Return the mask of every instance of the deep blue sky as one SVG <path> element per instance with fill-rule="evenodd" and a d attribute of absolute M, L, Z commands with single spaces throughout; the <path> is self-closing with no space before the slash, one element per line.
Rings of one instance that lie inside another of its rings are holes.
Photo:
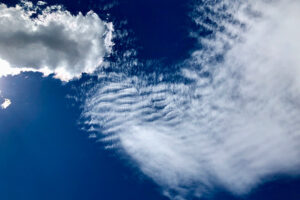
<path fill-rule="evenodd" d="M 101 144 L 92 139 L 88 139 L 87 133 L 79 130 L 78 122 L 80 111 L 77 106 L 71 106 L 72 101 L 66 98 L 66 94 L 71 93 L 70 87 L 61 85 L 60 81 L 50 78 L 42 78 L 40 74 L 28 73 L 14 77 L 1 79 L 1 88 L 3 95 L 11 99 L 13 103 L 9 108 L 0 112 L 0 180 L 0 198 L 9 200 L 20 199 L 28 200 L 39 199 L 157 199 L 167 199 L 159 194 L 159 188 L 146 178 L 135 172 L 135 169 L 123 162 L 120 155 L 103 149 Z"/>
<path fill-rule="evenodd" d="M 50 78 L 44 78 L 38 73 L 25 73 L 14 77 L 8 77 L 0 79 L 1 91 L 4 96 L 11 99 L 12 105 L 5 110 L 0 111 L 0 195 L 1 199 L 13 200 L 66 199 L 79 200 L 83 199 L 94 200 L 98 199 L 155 200 L 166 200 L 167 198 L 161 195 L 159 187 L 140 173 L 126 158 L 116 152 L 105 150 L 103 144 L 97 143 L 92 139 L 88 139 L 87 133 L 79 129 L 78 122 L 80 111 L 79 106 L 72 100 L 66 98 L 66 94 L 74 94 L 71 86 L 78 85 L 80 81 L 62 86 L 60 81 Z M 285 199 L 296 200 L 300 198 L 299 190 L 300 180 L 283 177 L 279 179 L 275 181 L 267 183 L 259 187 L 252 193 L 243 199 L 256 200 L 280 200 Z M 219 189 L 214 195 L 206 198 L 213 199 L 234 200 L 239 199 Z"/>
<path fill-rule="evenodd" d="M 65 199 L 80 200 L 84 199 L 91 200 L 101 199 L 106 200 L 166 200 L 167 198 L 162 195 L 159 186 L 143 175 L 121 154 L 112 150 L 105 150 L 104 145 L 88 138 L 88 134 L 78 126 L 81 111 L 79 103 L 66 98 L 67 94 L 74 94 L 72 86 L 78 87 L 84 80 L 63 84 L 59 81 L 50 77 L 44 78 L 38 73 L 25 73 L 17 76 L 0 78 L 0 89 L 4 97 L 11 99 L 12 104 L 7 110 L 0 110 L 0 200 L 7 200 L 59 200 Z M 189 5 L 183 0 L 179 1 L 169 0 L 161 1 L 121 0 L 119 5 L 105 12 L 100 8 L 108 2 L 108 0 L 91 1 L 48 0 L 50 4 L 60 3 L 75 14 L 79 11 L 84 13 L 92 9 L 104 18 L 110 13 L 109 19 L 115 23 L 117 28 L 120 21 L 127 19 L 128 23 L 125 27 L 136 40 L 133 44 L 127 44 L 123 41 L 117 42 L 115 47 L 119 53 L 130 46 L 139 50 L 138 56 L 139 60 L 159 60 L 165 63 L 164 69 L 152 68 L 143 70 L 149 72 L 158 70 L 169 71 L 176 70 L 173 64 L 187 57 L 194 48 L 195 39 L 188 37 L 188 30 L 194 27 L 188 18 Z M 243 199 L 260 200 L 300 200 L 300 179 L 295 179 L 283 177 L 273 177 L 274 180 L 257 188 Z M 215 196 L 207 197 L 207 199 L 213 199 L 232 200 L 239 199 L 221 190 L 216 192 Z M 5 0 L 4 3 L 13 5 L 18 1 L 10 0 Z"/>

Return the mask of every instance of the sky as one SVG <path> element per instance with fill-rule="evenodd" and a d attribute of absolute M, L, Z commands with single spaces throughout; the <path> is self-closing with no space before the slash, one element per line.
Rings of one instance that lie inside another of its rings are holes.
<path fill-rule="evenodd" d="M 277 200 L 281 199 L 296 200 L 300 199 L 300 80 L 300 44 L 297 39 L 300 34 L 300 3 L 294 0 L 254 1 L 221 0 L 215 1 L 202 0 L 150 1 L 127 0 L 71 1 L 58 0 L 40 1 L 25 1 L 5 0 L 0 3 L 0 198 L 10 200 L 67 199 L 190 200 L 241 200 Z"/>

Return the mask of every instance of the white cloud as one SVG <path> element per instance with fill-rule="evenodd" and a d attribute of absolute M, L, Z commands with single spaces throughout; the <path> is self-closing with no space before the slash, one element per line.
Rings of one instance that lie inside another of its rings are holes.
<path fill-rule="evenodd" d="M 200 196 L 220 186 L 237 195 L 243 195 L 272 175 L 278 173 L 292 175 L 299 175 L 300 163 L 300 56 L 300 44 L 298 40 L 300 33 L 300 1 L 278 1 L 238 3 L 233 1 L 223 1 L 217 4 L 210 1 L 198 6 L 193 16 L 198 24 L 210 29 L 214 32 L 214 37 L 205 40 L 199 36 L 199 40 L 204 47 L 195 52 L 182 69 L 182 75 L 193 80 L 191 84 L 175 83 L 152 84 L 139 77 L 128 77 L 120 75 L 107 75 L 105 81 L 94 88 L 86 102 L 84 114 L 88 119 L 87 123 L 99 125 L 98 132 L 107 136 L 108 147 L 121 147 L 137 163 L 141 170 L 165 189 L 165 194 L 175 199 L 184 199 L 186 195 Z M 204 14 L 218 25 L 207 24 L 202 21 Z M 223 61 L 219 62 L 214 61 L 218 55 L 224 55 Z"/>
<path fill-rule="evenodd" d="M 10 106 L 11 102 L 10 99 L 4 99 L 4 101 L 1 105 L 1 108 L 4 109 L 5 109 Z"/>
<path fill-rule="evenodd" d="M 85 15 L 79 14 L 73 15 L 59 6 L 51 6 L 45 7 L 44 3 L 39 1 L 36 6 L 31 3 L 23 0 L 22 4 L 12 7 L 8 7 L 4 4 L 0 4 L 0 61 L 1 65 L 0 72 L 0 76 L 19 73 L 22 71 L 39 71 L 47 75 L 51 73 L 55 73 L 56 77 L 62 80 L 67 81 L 75 77 L 79 77 L 82 72 L 91 73 L 103 62 L 103 58 L 110 53 L 112 45 L 112 35 L 113 27 L 111 23 L 107 23 L 101 20 L 96 13 L 91 11 Z M 44 6 L 43 10 L 40 6 Z"/>

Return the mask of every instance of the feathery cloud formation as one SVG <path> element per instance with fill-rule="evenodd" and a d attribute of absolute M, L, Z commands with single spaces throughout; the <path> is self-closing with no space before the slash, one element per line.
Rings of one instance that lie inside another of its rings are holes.
<path fill-rule="evenodd" d="M 108 143 L 108 148 L 121 148 L 137 163 L 141 170 L 164 188 L 165 194 L 175 199 L 183 199 L 190 194 L 198 197 L 220 186 L 237 195 L 243 195 L 262 182 L 269 176 L 278 173 L 298 176 L 300 167 L 300 60 L 299 56 L 300 46 L 298 39 L 300 32 L 300 1 L 245 2 L 228 1 L 224 0 L 217 3 L 206 1 L 196 7 L 192 15 L 196 23 L 201 27 L 213 32 L 210 38 L 199 37 L 202 48 L 194 52 L 182 70 L 182 76 L 191 79 L 192 83 L 166 83 L 153 84 L 140 77 L 127 77 L 123 75 L 108 74 L 102 82 L 94 88 L 86 102 L 83 115 L 90 119 L 86 122 L 91 125 L 97 125 L 99 134 L 105 134 L 103 141 Z"/>

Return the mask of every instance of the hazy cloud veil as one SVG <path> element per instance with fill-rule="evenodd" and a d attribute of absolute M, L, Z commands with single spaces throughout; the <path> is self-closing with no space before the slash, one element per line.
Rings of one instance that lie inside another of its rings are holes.
<path fill-rule="evenodd" d="M 280 173 L 295 175 L 299 174 L 300 162 L 300 47 L 299 39 L 300 31 L 300 2 L 292 0 L 284 1 L 260 1 L 239 3 L 239 1 L 224 1 L 217 3 L 205 0 L 202 5 L 197 5 L 191 15 L 200 28 L 213 31 L 210 37 L 202 38 L 196 31 L 190 34 L 195 37 L 199 37 L 199 43 L 202 47 L 195 51 L 189 59 L 182 64 L 181 76 L 191 80 L 187 83 L 175 82 L 163 82 L 156 84 L 147 81 L 143 78 L 111 73 L 106 75 L 105 79 L 94 88 L 86 101 L 84 113 L 88 120 L 87 124 L 99 126 L 98 134 L 105 134 L 104 141 L 109 141 L 108 148 L 122 148 L 138 165 L 142 171 L 163 187 L 165 194 L 175 199 L 184 199 L 188 194 L 199 197 L 217 186 L 223 187 L 237 195 L 244 195 L 269 175 Z M 211 23 L 206 22 L 204 15 Z"/>

